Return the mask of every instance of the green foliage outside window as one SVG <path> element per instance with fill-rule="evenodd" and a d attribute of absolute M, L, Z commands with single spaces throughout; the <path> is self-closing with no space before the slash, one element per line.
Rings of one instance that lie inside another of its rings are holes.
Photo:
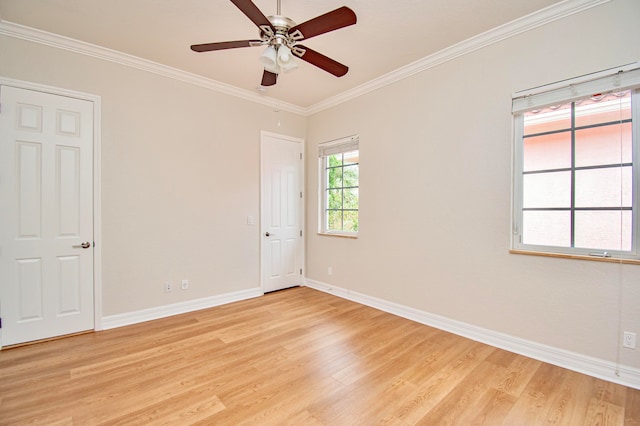
<path fill-rule="evenodd" d="M 331 155 L 327 157 L 326 165 L 327 187 L 326 207 L 327 213 L 327 229 L 331 231 L 340 231 L 357 232 L 359 227 L 358 220 L 359 196 L 359 159 L 358 151 L 349 152 Z"/>

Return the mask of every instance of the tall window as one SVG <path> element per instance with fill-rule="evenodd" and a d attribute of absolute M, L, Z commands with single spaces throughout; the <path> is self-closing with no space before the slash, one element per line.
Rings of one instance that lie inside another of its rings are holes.
<path fill-rule="evenodd" d="M 356 135 L 341 140 L 324 143 L 319 145 L 320 173 L 321 186 L 320 191 L 320 233 L 354 236 L 358 233 L 359 225 L 359 139 Z"/>
<path fill-rule="evenodd" d="M 640 69 L 592 78 L 529 96 L 513 99 L 516 126 L 513 247 L 522 250 L 604 257 L 639 258 L 638 253 L 638 138 Z"/>

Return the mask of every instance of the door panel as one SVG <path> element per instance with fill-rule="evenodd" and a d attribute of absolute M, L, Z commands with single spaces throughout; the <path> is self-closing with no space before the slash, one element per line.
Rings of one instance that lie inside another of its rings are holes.
<path fill-rule="evenodd" d="M 35 320 L 43 320 L 44 314 L 42 300 L 43 291 L 42 286 L 42 260 L 37 258 L 35 259 L 16 259 L 17 278 L 15 284 L 18 289 L 18 299 L 17 304 L 19 309 L 16 320 L 20 322 Z"/>
<path fill-rule="evenodd" d="M 1 85 L 0 94 L 2 109 L 0 116 L 0 212 L 0 306 L 2 314 L 2 345 L 9 345 L 94 329 L 93 281 L 93 244 L 86 249 L 80 248 L 82 241 L 93 242 L 93 103 L 89 101 Z"/>
<path fill-rule="evenodd" d="M 302 205 L 303 161 L 301 157 L 303 141 L 269 134 L 263 134 L 261 147 L 262 173 L 262 283 L 264 292 L 277 290 L 302 284 Z"/>
<path fill-rule="evenodd" d="M 18 239 L 41 238 L 42 208 L 41 202 L 42 198 L 41 175 L 42 153 L 41 144 L 23 142 L 17 140 L 16 145 L 17 167 L 16 176 L 18 217 L 19 231 L 16 236 Z"/>

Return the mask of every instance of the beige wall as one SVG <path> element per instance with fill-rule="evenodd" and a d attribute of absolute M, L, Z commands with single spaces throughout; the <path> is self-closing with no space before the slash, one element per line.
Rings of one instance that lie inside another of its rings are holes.
<path fill-rule="evenodd" d="M 360 137 L 360 232 L 357 240 L 311 235 L 307 241 L 307 278 L 510 335 L 610 361 L 617 360 L 619 318 L 622 329 L 640 333 L 640 267 L 509 254 L 510 236 L 512 125 L 510 110 L 513 92 L 640 60 L 640 3 L 636 0 L 615 0 L 601 6 L 555 22 L 459 58 L 310 117 L 307 135 L 307 192 L 317 194 L 317 143 L 357 133 Z M 620 349 L 621 364 L 640 368 L 639 350 Z M 317 230 L 317 198 L 308 196 L 307 229 Z M 330 265 L 334 275 L 326 273 Z"/>
<path fill-rule="evenodd" d="M 273 108 L 121 65 L 7 37 L 0 37 L 0 76 L 95 94 L 102 97 L 102 232 L 103 276 L 103 314 L 107 316 L 259 287 L 259 147 L 261 130 L 305 138 L 306 117 L 284 112 L 274 113 Z M 183 278 L 190 279 L 190 289 L 182 292 L 176 285 Z M 174 291 L 168 295 L 163 292 L 163 282 L 173 281 Z M 247 226 L 247 214 L 256 217 L 256 226 Z"/>

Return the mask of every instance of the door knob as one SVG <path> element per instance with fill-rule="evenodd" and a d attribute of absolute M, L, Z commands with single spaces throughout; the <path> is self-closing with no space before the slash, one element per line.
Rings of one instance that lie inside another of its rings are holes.
<path fill-rule="evenodd" d="M 269 237 L 271 234 L 268 232 L 266 232 L 265 235 L 267 237 Z"/>
<path fill-rule="evenodd" d="M 79 248 L 86 249 L 91 247 L 91 243 L 87 241 L 86 241 L 84 242 L 83 242 L 79 245 L 74 245 L 71 247 L 75 248 Z"/>

